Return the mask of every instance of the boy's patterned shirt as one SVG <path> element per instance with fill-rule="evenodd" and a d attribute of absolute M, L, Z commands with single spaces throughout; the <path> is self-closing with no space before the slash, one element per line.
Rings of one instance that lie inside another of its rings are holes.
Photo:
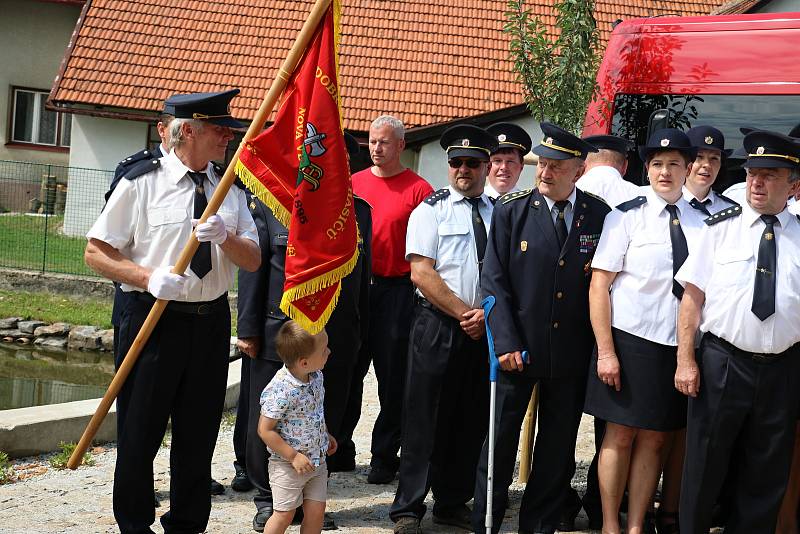
<path fill-rule="evenodd" d="M 266 417 L 277 420 L 276 431 L 292 448 L 308 457 L 314 466 L 319 466 L 324 460 L 329 445 L 327 430 L 324 417 L 324 395 L 323 376 L 321 370 L 309 374 L 309 382 L 305 383 L 293 376 L 284 365 L 276 374 L 263 391 L 260 398 L 261 414 Z M 269 447 L 270 454 L 278 454 Z"/>

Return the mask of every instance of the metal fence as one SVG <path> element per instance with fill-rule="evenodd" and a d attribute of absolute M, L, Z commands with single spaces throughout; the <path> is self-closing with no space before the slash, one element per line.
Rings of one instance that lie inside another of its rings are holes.
<path fill-rule="evenodd" d="M 95 275 L 84 265 L 83 254 L 86 243 L 85 234 L 99 214 L 104 202 L 104 195 L 114 173 L 109 171 L 44 164 L 0 160 L 0 267 L 23 269 L 45 272 L 86 275 Z"/>

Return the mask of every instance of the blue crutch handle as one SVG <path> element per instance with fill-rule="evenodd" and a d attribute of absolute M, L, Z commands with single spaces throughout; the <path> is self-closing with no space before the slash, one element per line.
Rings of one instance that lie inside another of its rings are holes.
<path fill-rule="evenodd" d="M 484 317 L 489 353 L 489 359 L 490 367 L 489 374 L 490 382 L 496 382 L 498 374 L 500 368 L 499 361 L 495 353 L 493 337 L 489 324 L 488 318 L 495 305 L 496 299 L 492 294 L 483 299 L 481 304 L 484 310 Z M 522 356 L 523 360 L 526 364 L 530 364 L 530 357 L 527 350 L 522 350 Z"/>

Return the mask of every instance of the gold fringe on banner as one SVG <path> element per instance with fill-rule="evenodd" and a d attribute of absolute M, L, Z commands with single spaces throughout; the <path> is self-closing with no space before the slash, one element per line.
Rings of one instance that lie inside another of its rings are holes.
<path fill-rule="evenodd" d="M 333 311 L 338 301 L 341 285 L 328 306 L 317 321 L 313 321 L 294 306 L 293 302 L 320 291 L 338 282 L 351 273 L 357 263 L 359 251 L 357 246 L 353 255 L 346 263 L 332 270 L 285 291 L 281 300 L 280 307 L 283 312 L 294 320 L 310 333 L 315 334 L 322 330 Z"/>
<path fill-rule="evenodd" d="M 254 193 L 272 212 L 276 218 L 282 225 L 288 229 L 290 223 L 291 215 L 277 199 L 240 160 L 237 160 L 234 171 L 248 189 Z"/>

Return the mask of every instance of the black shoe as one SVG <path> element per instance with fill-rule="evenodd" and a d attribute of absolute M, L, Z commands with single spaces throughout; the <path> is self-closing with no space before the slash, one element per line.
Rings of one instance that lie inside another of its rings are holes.
<path fill-rule="evenodd" d="M 371 484 L 386 484 L 391 483 L 394 479 L 396 474 L 396 470 L 392 470 L 382 467 L 372 467 L 367 477 L 367 482 Z"/>
<path fill-rule="evenodd" d="M 323 522 L 322 528 L 321 530 L 325 531 L 338 530 L 338 528 L 331 513 L 325 512 Z"/>
<path fill-rule="evenodd" d="M 253 519 L 252 526 L 254 531 L 259 532 L 263 532 L 266 524 L 268 520 L 271 516 L 273 512 L 273 509 L 271 505 L 262 507 L 258 510 Z"/>
<path fill-rule="evenodd" d="M 647 512 L 644 519 L 643 526 L 642 530 L 643 534 L 657 534 L 655 515 L 651 512 Z"/>
<path fill-rule="evenodd" d="M 568 532 L 575 530 L 575 520 L 582 507 L 581 501 L 577 494 L 572 491 L 562 506 L 562 510 L 556 530 Z"/>
<path fill-rule="evenodd" d="M 154 492 L 154 506 L 155 508 L 159 508 L 160 506 L 160 502 L 156 494 Z"/>
<path fill-rule="evenodd" d="M 415 517 L 406 516 L 398 518 L 394 525 L 393 534 L 421 534 L 420 520 Z"/>
<path fill-rule="evenodd" d="M 247 475 L 245 470 L 240 466 L 236 463 L 235 468 L 236 473 L 231 482 L 231 489 L 238 492 L 243 492 L 251 490 L 253 486 Z"/>
<path fill-rule="evenodd" d="M 292 522 L 290 523 L 293 525 L 301 525 L 304 517 L 304 514 L 302 506 L 301 506 L 297 508 L 296 507 Z"/>
<path fill-rule="evenodd" d="M 462 505 L 442 510 L 433 510 L 433 523 L 454 526 L 465 530 L 472 531 L 472 512 L 466 505 Z"/>
<path fill-rule="evenodd" d="M 225 490 L 224 486 L 212 478 L 210 485 L 210 495 L 220 495 L 224 494 Z"/>
<path fill-rule="evenodd" d="M 355 470 L 356 465 L 355 460 L 355 456 L 341 456 L 337 453 L 327 459 L 326 461 L 329 473 L 334 472 L 351 472 Z"/>

